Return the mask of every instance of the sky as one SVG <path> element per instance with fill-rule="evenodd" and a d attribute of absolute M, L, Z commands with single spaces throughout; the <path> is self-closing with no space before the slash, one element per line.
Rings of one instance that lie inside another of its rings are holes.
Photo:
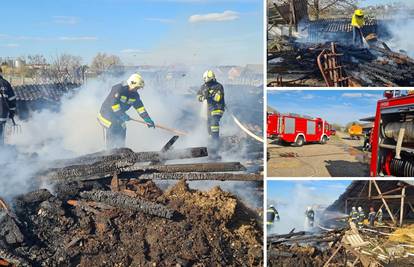
<path fill-rule="evenodd" d="M 267 183 L 267 198 L 276 201 L 276 204 L 281 205 L 288 205 L 295 200 L 291 199 L 296 197 L 300 193 L 302 199 L 311 199 L 309 205 L 321 205 L 326 206 L 332 204 L 342 194 L 352 181 L 340 180 L 336 180 L 332 181 L 328 180 L 312 180 L 290 181 L 279 181 L 269 180 Z"/>
<path fill-rule="evenodd" d="M 337 123 L 341 125 L 345 125 L 350 122 L 357 121 L 360 119 L 375 116 L 376 104 L 379 99 L 383 99 L 383 91 L 375 90 L 368 90 L 364 91 L 356 90 L 331 90 L 277 91 L 268 91 L 268 105 L 273 108 L 282 113 L 293 113 L 315 117 L 320 117 L 326 120 L 330 123 Z"/>
<path fill-rule="evenodd" d="M 241 65 L 248 63 L 261 63 L 263 52 L 263 6 L 261 1 L 255 0 L 87 0 L 41 0 L 37 1 L 25 0 L 16 0 L 12 1 L 2 1 L 2 26 L 0 30 L 0 57 L 34 54 L 43 54 L 49 58 L 65 53 L 82 56 L 87 64 L 98 51 L 119 55 L 126 64 L 163 64 L 167 65 L 176 64 Z"/>

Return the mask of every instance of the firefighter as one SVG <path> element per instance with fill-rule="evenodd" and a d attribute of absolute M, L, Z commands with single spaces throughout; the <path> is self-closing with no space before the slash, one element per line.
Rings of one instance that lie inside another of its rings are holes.
<path fill-rule="evenodd" d="M 310 228 L 314 227 L 315 213 L 311 206 L 307 207 L 307 209 L 305 213 L 305 218 L 307 227 L 312 227 Z"/>
<path fill-rule="evenodd" d="M 208 119 L 207 123 L 208 131 L 210 137 L 211 143 L 209 151 L 209 155 L 211 159 L 219 160 L 220 156 L 218 155 L 219 139 L 220 125 L 220 121 L 224 113 L 225 108 L 224 89 L 222 85 L 217 81 L 214 72 L 208 69 L 203 75 L 204 84 L 203 84 L 198 92 L 198 99 L 200 102 L 207 101 L 208 109 Z"/>
<path fill-rule="evenodd" d="M 275 221 L 280 221 L 279 213 L 273 205 L 270 205 L 266 212 L 267 222 L 266 220 L 268 230 L 270 230 L 273 225 Z"/>
<path fill-rule="evenodd" d="M 375 212 L 373 207 L 370 207 L 370 211 L 368 215 L 368 219 L 371 227 L 374 227 L 375 220 L 376 216 L 376 212 Z"/>
<path fill-rule="evenodd" d="M 126 122 L 132 119 L 125 113 L 131 106 L 135 108 L 138 113 L 147 124 L 148 128 L 155 128 L 155 125 L 145 108 L 143 103 L 137 90 L 144 88 L 144 81 L 139 73 L 135 73 L 128 78 L 127 82 L 114 85 L 110 93 L 102 104 L 100 112 L 98 115 L 98 121 L 101 123 L 105 130 L 105 136 L 107 149 L 111 149 L 125 146 L 126 130 Z"/>
<path fill-rule="evenodd" d="M 7 121 L 8 118 L 14 121 L 14 117 L 16 112 L 16 97 L 14 92 L 9 82 L 3 78 L 2 74 L 3 74 L 1 67 L 0 68 L 0 96 L 1 100 L 0 109 L 0 146 L 4 146 L 4 139 L 5 125 Z"/>
<path fill-rule="evenodd" d="M 356 9 L 352 18 L 351 24 L 353 29 L 353 44 L 356 46 L 362 46 L 363 44 L 363 37 L 362 28 L 364 27 L 365 23 L 364 13 L 361 9 Z"/>
<path fill-rule="evenodd" d="M 353 223 L 357 224 L 358 222 L 358 213 L 356 209 L 356 207 L 352 207 L 350 214 L 350 218 Z"/>
<path fill-rule="evenodd" d="M 358 208 L 358 218 L 357 222 L 358 228 L 362 228 L 365 217 L 365 214 L 361 206 L 359 207 Z"/>

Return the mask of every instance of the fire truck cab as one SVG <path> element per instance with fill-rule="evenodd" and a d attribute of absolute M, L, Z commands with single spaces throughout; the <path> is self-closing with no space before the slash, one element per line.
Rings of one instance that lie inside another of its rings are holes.
<path fill-rule="evenodd" d="M 370 176 L 374 177 L 381 176 L 414 177 L 414 95 L 410 94 L 403 96 L 396 95 L 391 91 L 385 91 L 384 95 L 387 99 L 378 100 L 374 125 L 371 135 L 371 145 L 372 149 L 370 171 Z"/>
<path fill-rule="evenodd" d="M 271 139 L 276 139 L 285 143 L 295 144 L 297 146 L 301 146 L 307 143 L 316 143 L 325 144 L 329 139 L 331 135 L 331 126 L 324 120 L 320 118 L 313 118 L 296 114 L 268 114 L 267 119 L 267 136 Z"/>

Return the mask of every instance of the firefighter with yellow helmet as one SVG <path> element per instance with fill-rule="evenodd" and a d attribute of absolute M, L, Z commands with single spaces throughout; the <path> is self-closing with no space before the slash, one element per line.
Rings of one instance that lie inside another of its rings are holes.
<path fill-rule="evenodd" d="M 220 121 L 224 113 L 225 107 L 224 93 L 224 89 L 222 85 L 216 80 L 216 76 L 212 70 L 206 70 L 203 75 L 204 84 L 203 84 L 198 92 L 198 99 L 200 102 L 207 101 L 208 108 L 207 121 L 208 132 L 211 139 L 211 144 L 209 147 L 209 154 L 210 158 L 217 160 L 221 158 L 218 154 L 219 139 L 220 125 Z"/>
<path fill-rule="evenodd" d="M 126 122 L 131 119 L 126 113 L 132 106 L 147 124 L 148 127 L 155 128 L 155 125 L 153 121 L 146 110 L 138 92 L 136 92 L 144 87 L 144 81 L 139 72 L 131 75 L 126 82 L 117 84 L 113 86 L 110 93 L 106 98 L 101 107 L 100 112 L 98 115 L 98 120 L 105 130 L 106 148 L 111 149 L 125 146 L 126 132 Z"/>
<path fill-rule="evenodd" d="M 363 10 L 359 9 L 356 9 L 352 18 L 351 24 L 353 29 L 353 44 L 357 46 L 362 46 L 363 44 L 363 39 L 362 41 L 363 36 L 362 29 L 364 27 L 365 23 L 364 13 Z"/>

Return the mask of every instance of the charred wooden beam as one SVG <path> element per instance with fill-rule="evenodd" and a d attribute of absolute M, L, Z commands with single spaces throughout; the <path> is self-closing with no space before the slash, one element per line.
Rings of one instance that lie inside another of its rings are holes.
<path fill-rule="evenodd" d="M 118 192 L 106 191 L 87 191 L 80 194 L 82 198 L 89 200 L 103 203 L 114 207 L 136 211 L 164 218 L 171 219 L 174 217 L 175 211 L 163 205 L 153 202 L 148 201 L 140 198 L 131 197 Z"/>
<path fill-rule="evenodd" d="M 184 164 L 162 165 L 151 165 L 147 166 L 137 165 L 121 168 L 121 172 L 136 172 L 136 171 L 148 173 L 157 172 L 169 173 L 182 172 L 223 172 L 240 171 L 244 171 L 247 169 L 239 162 L 214 162 L 210 163 L 202 163 Z"/>
<path fill-rule="evenodd" d="M 161 173 L 143 174 L 138 177 L 138 179 L 149 180 L 179 180 L 183 179 L 191 181 L 204 180 L 208 180 L 231 181 L 263 181 L 263 176 L 259 174 L 232 173 L 220 173 L 198 172 L 185 172 L 181 173 Z"/>
<path fill-rule="evenodd" d="M 175 150 L 148 152 L 135 152 L 128 148 L 120 148 L 107 151 L 103 151 L 83 156 L 76 158 L 65 160 L 54 161 L 50 165 L 57 167 L 67 167 L 79 165 L 93 164 L 99 162 L 106 162 L 113 161 L 118 162 L 119 165 L 123 164 L 130 165 L 139 162 L 147 162 L 165 160 L 184 159 L 191 158 L 208 157 L 207 147 L 193 147 L 195 148 L 190 148 Z"/>
<path fill-rule="evenodd" d="M 93 180 L 105 178 L 112 176 L 115 173 L 119 173 L 122 168 L 130 166 L 137 162 L 142 162 L 161 161 L 175 159 L 179 159 L 203 157 L 208 155 L 206 147 L 198 147 L 196 148 L 191 148 L 165 152 L 167 153 L 159 152 L 142 152 L 136 153 L 132 152 L 132 154 L 127 150 L 122 150 L 123 153 L 114 155 L 93 157 L 88 158 L 84 157 L 87 162 L 97 161 L 91 164 L 86 164 L 74 165 L 61 168 L 54 168 L 39 174 L 40 179 L 46 181 L 78 181 Z"/>

